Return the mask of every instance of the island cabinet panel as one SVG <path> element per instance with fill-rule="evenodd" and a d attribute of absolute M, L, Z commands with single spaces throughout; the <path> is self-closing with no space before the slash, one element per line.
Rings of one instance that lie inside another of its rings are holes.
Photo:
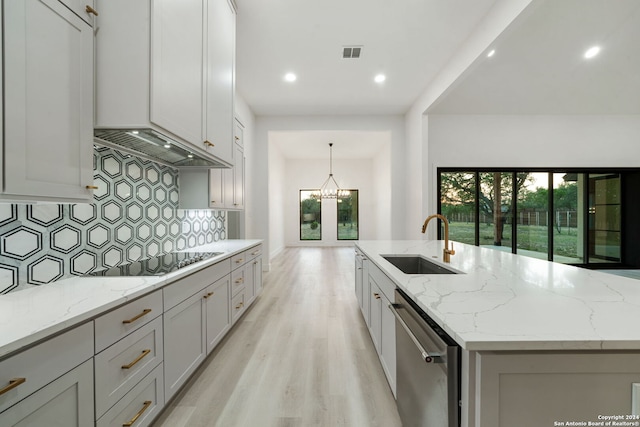
<path fill-rule="evenodd" d="M 640 352 L 605 352 L 601 351 L 585 352 L 561 352 L 470 352 L 470 358 L 475 360 L 475 378 L 471 385 L 475 388 L 475 419 L 471 416 L 469 426 L 484 427 L 534 427 L 559 425 L 553 423 L 570 421 L 599 422 L 599 415 L 632 414 L 632 384 L 640 382 Z"/>

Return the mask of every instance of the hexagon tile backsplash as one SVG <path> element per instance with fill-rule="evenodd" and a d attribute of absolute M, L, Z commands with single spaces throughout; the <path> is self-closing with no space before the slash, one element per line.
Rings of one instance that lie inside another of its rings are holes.
<path fill-rule="evenodd" d="M 171 168 L 108 148 L 97 148 L 94 152 L 94 183 L 98 188 L 94 193 L 95 203 L 63 205 L 47 204 L 0 204 L 0 294 L 49 283 L 73 275 L 79 275 L 160 254 L 226 239 L 226 212 L 207 210 L 178 210 L 178 171 Z"/>

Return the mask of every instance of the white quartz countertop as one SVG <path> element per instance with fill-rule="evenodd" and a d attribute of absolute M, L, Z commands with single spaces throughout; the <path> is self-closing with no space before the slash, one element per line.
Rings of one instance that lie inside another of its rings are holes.
<path fill-rule="evenodd" d="M 355 245 L 394 282 L 396 286 L 404 291 L 457 342 L 466 350 L 597 350 L 640 349 L 640 281 L 509 253 L 455 242 L 450 264 L 442 263 L 443 241 L 419 241 L 360 241 Z M 419 254 L 438 264 L 463 273 L 448 275 L 406 275 L 380 256 L 391 254 Z"/>
<path fill-rule="evenodd" d="M 151 292 L 205 267 L 230 257 L 262 242 L 261 240 L 226 240 L 187 249 L 188 251 L 211 252 L 223 252 L 223 254 L 188 266 L 162 276 L 128 277 L 73 277 L 38 287 L 15 292 L 0 296 L 0 358 L 37 342 L 47 337 L 91 319 L 104 312 Z"/>

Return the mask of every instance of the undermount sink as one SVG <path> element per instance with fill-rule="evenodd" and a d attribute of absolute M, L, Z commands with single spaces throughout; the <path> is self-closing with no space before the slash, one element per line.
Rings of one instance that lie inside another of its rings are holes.
<path fill-rule="evenodd" d="M 456 272 L 448 269 L 436 264 L 421 256 L 417 255 L 383 255 L 381 256 L 405 274 L 459 274 Z"/>

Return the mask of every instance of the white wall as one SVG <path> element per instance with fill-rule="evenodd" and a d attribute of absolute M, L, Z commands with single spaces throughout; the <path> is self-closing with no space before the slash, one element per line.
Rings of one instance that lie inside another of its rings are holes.
<path fill-rule="evenodd" d="M 294 159 L 286 159 L 284 215 L 281 219 L 285 226 L 285 246 L 353 246 L 353 241 L 337 241 L 337 213 L 336 200 L 322 200 L 322 241 L 299 241 L 299 189 L 316 189 L 328 178 L 328 165 L 326 161 Z M 379 201 L 377 193 L 374 189 L 373 172 L 373 160 L 358 160 L 334 159 L 333 164 L 334 177 L 342 189 L 359 189 L 359 231 L 361 240 L 377 239 Z M 384 205 L 385 210 L 389 211 L 389 205 Z"/>
<path fill-rule="evenodd" d="M 384 131 L 390 133 L 391 145 L 389 158 L 391 182 L 391 221 L 389 225 L 392 238 L 403 238 L 406 207 L 405 203 L 404 146 L 404 119 L 400 116 L 256 116 L 253 153 L 257 160 L 252 164 L 251 183 L 253 190 L 248 195 L 251 211 L 251 218 L 247 217 L 247 237 L 270 240 L 270 231 L 269 192 L 266 187 L 269 180 L 269 167 L 267 162 L 269 149 L 269 131 L 341 130 L 362 131 Z M 275 254 L 269 252 L 269 260 Z"/>
<path fill-rule="evenodd" d="M 436 194 L 435 174 L 438 167 L 627 167 L 640 167 L 640 116 L 634 115 L 603 116 L 539 115 L 530 116 L 520 115 L 430 115 L 428 124 L 429 158 L 429 174 L 431 178 L 430 194 Z M 430 209 L 435 209 L 435 196 L 429 199 Z"/>
<path fill-rule="evenodd" d="M 372 175 L 369 181 L 372 185 L 372 191 L 375 198 L 370 205 L 364 205 L 366 200 L 362 200 L 360 204 L 360 217 L 366 220 L 371 216 L 371 221 L 375 229 L 371 231 L 375 234 L 361 234 L 361 240 L 374 239 L 383 240 L 392 238 L 391 226 L 392 220 L 392 211 L 391 206 L 393 206 L 392 194 L 392 184 L 391 169 L 389 163 L 391 156 L 391 145 L 387 144 L 373 160 L 372 165 Z M 370 197 L 372 196 L 363 192 L 363 197 Z"/>
<path fill-rule="evenodd" d="M 407 137 L 405 155 L 406 166 L 404 180 L 407 184 L 406 192 L 407 196 L 406 213 L 402 221 L 405 225 L 405 232 L 408 238 L 414 238 L 414 225 L 416 221 L 421 223 L 429 214 L 435 212 L 430 205 L 430 201 L 435 197 L 430 191 L 430 179 L 427 169 L 429 163 L 428 152 L 426 148 L 429 144 L 424 113 L 491 44 L 518 15 L 530 4 L 533 0 L 497 0 L 492 8 L 480 24 L 467 40 L 455 53 L 447 64 L 419 96 L 405 116 L 405 130 Z"/>
<path fill-rule="evenodd" d="M 268 214 L 269 234 L 269 239 L 268 243 L 269 247 L 270 259 L 284 249 L 285 245 L 285 223 L 282 221 L 285 215 L 286 199 L 286 184 L 287 180 L 286 173 L 286 160 L 283 154 L 276 145 L 269 149 L 268 156 L 268 165 L 270 166 L 268 172 L 268 187 L 261 190 L 269 193 L 267 214 Z"/>

